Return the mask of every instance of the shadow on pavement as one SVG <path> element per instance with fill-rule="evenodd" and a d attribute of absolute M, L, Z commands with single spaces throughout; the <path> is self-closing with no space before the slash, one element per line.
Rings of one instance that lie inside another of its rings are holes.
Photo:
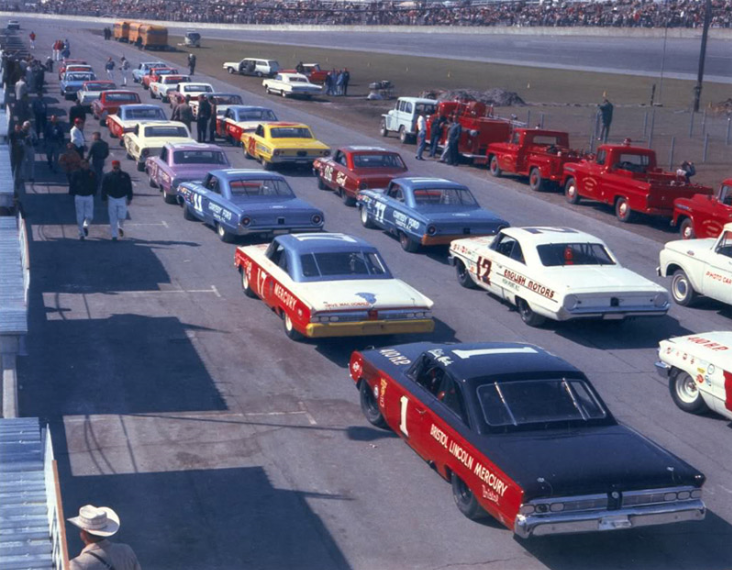
<path fill-rule="evenodd" d="M 658 317 L 633 319 L 625 321 L 604 321 L 550 322 L 543 326 L 555 331 L 559 335 L 580 345 L 608 350 L 623 350 L 643 348 L 656 348 L 659 342 L 670 337 L 681 336 L 692 334 L 691 330 L 685 328 L 674 318 L 666 316 Z"/>
<path fill-rule="evenodd" d="M 708 511 L 705 521 L 681 523 L 672 525 L 606 533 L 573 535 L 534 538 L 527 540 L 516 539 L 523 548 L 552 570 L 616 570 L 621 568 L 627 570 L 667 570 L 673 568 L 692 568 L 696 570 L 728 570 L 732 565 L 732 551 L 728 546 L 732 538 L 732 526 L 712 512 Z"/>
<path fill-rule="evenodd" d="M 74 516 L 82 504 L 109 505 L 120 515 L 121 529 L 115 540 L 128 544 L 134 549 L 143 568 L 172 569 L 190 568 L 204 570 L 246 568 L 270 569 L 301 568 L 347 570 L 350 566 L 321 519 L 309 506 L 309 500 L 351 500 L 342 496 L 275 488 L 262 467 L 237 468 L 96 476 L 64 477 L 63 499 L 66 516 Z M 72 557 L 80 552 L 82 545 L 75 528 L 68 525 L 69 551 Z"/>

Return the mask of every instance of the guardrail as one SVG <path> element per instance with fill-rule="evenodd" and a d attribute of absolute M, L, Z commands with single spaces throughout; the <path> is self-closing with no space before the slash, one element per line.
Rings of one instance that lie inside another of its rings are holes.
<path fill-rule="evenodd" d="M 53 569 L 58 570 L 67 570 L 69 566 L 69 560 L 65 526 L 65 520 L 62 503 L 57 463 L 54 456 L 50 427 L 48 424 L 44 430 L 44 474 L 50 534 L 52 545 L 52 553 Z"/>

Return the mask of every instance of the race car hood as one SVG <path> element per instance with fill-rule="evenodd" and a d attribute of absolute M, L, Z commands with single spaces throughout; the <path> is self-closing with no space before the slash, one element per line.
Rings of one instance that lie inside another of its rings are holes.
<path fill-rule="evenodd" d="M 636 432 L 622 425 L 611 425 L 577 430 L 553 430 L 537 433 L 529 432 L 491 436 L 492 441 L 485 453 L 524 489 L 524 500 L 565 496 L 670 487 L 682 485 L 700 486 L 704 479 L 695 477 L 701 474 L 689 465 Z"/>
<path fill-rule="evenodd" d="M 430 309 L 433 304 L 431 300 L 401 280 L 395 279 L 367 279 L 359 280 L 319 281 L 298 284 L 298 295 L 304 300 L 316 311 L 364 310 L 394 308 L 413 308 Z"/>
<path fill-rule="evenodd" d="M 712 249 L 718 238 L 707 238 L 705 239 L 682 240 L 671 241 L 666 244 L 664 249 L 680 253 L 681 254 L 692 257 Z"/>
<path fill-rule="evenodd" d="M 614 293 L 625 292 L 641 292 L 646 291 L 659 292 L 666 291 L 663 287 L 628 269 L 620 266 L 578 266 L 545 267 L 541 272 L 541 281 L 552 286 L 557 290 L 570 289 L 572 293 L 602 292 Z"/>

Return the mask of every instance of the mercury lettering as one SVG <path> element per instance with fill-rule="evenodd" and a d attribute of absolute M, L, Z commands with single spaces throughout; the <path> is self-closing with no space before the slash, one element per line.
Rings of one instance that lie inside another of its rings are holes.
<path fill-rule="evenodd" d="M 507 484 L 504 482 L 491 471 L 479 463 L 476 463 L 474 470 L 473 469 L 474 474 L 502 497 L 507 489 Z"/>
<path fill-rule="evenodd" d="M 276 284 L 274 290 L 275 296 L 283 302 L 287 308 L 291 310 L 296 306 L 297 300 L 294 296 L 285 289 L 278 284 Z"/>

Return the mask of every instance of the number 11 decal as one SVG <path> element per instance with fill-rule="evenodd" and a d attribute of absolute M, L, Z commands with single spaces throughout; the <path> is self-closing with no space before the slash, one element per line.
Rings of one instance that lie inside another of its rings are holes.
<path fill-rule="evenodd" d="M 402 396 L 400 400 L 401 404 L 401 416 L 400 427 L 399 425 L 400 430 L 405 436 L 409 436 L 407 428 L 407 411 L 409 399 L 405 396 Z"/>

